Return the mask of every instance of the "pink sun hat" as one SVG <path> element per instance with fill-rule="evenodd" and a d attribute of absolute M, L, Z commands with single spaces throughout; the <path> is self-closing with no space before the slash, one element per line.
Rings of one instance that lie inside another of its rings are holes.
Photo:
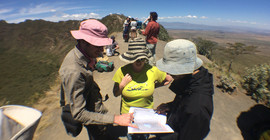
<path fill-rule="evenodd" d="M 73 37 L 78 40 L 78 39 L 82 39 L 93 45 L 98 46 L 104 46 L 113 44 L 111 39 L 107 37 L 108 31 L 106 26 L 102 23 L 97 20 L 93 19 L 87 19 L 89 20 L 82 21 L 80 24 L 79 30 L 74 30 L 70 31 Z"/>

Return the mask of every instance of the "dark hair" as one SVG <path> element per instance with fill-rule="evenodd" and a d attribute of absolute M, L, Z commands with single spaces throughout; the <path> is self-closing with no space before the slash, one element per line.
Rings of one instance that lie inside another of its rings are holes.
<path fill-rule="evenodd" d="M 158 14 L 155 12 L 150 12 L 150 16 L 151 16 L 153 21 L 156 21 L 158 17 Z"/>

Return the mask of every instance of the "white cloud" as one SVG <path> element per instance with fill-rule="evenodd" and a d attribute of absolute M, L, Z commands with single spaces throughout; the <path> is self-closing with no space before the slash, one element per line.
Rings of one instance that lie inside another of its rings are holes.
<path fill-rule="evenodd" d="M 209 17 L 203 16 L 199 17 L 202 19 L 207 19 Z"/>
<path fill-rule="evenodd" d="M 95 13 L 88 13 L 90 14 L 85 13 L 81 13 L 79 14 L 73 14 L 69 15 L 71 14 L 66 14 L 62 16 L 62 18 L 71 19 L 76 19 L 81 18 L 79 19 L 88 18 L 94 18 L 99 17 L 99 15 Z"/>
<path fill-rule="evenodd" d="M 59 13 L 72 10 L 76 11 L 77 9 L 77 11 L 87 8 L 85 7 L 77 7 L 73 5 L 71 5 L 67 3 L 55 3 L 51 4 L 47 3 L 41 3 L 43 4 L 34 5 L 30 5 L 30 6 L 18 9 L 14 9 L 11 15 L 6 13 L 11 12 L 11 10 L 4 9 L 0 10 L 0 13 L 3 19 L 12 19 L 17 20 L 15 19 L 20 19 L 23 17 L 32 17 L 41 16 L 42 13 L 43 14 L 52 14 L 57 12 Z M 85 12 L 87 12 L 86 10 Z M 41 18 L 43 17 L 39 17 Z"/>
<path fill-rule="evenodd" d="M 246 24 L 257 25 L 258 23 L 253 21 L 249 21 L 235 20 L 227 20 L 230 22 L 240 24 Z"/>
<path fill-rule="evenodd" d="M 55 22 L 59 21 L 74 20 L 80 20 L 92 18 L 98 19 L 102 17 L 99 14 L 95 13 L 81 13 L 79 14 L 64 14 L 60 15 L 60 16 L 56 15 L 49 17 L 44 18 L 42 19 Z"/>
<path fill-rule="evenodd" d="M 217 18 L 218 21 L 221 21 L 223 19 L 221 18 Z"/>
<path fill-rule="evenodd" d="M 37 5 L 33 7 L 27 8 L 23 8 L 18 11 L 20 12 L 16 14 L 24 16 L 27 15 L 31 15 L 40 14 L 54 12 L 58 9 L 60 8 L 58 7 L 54 7 L 47 4 L 40 4 L 38 5 Z"/>
<path fill-rule="evenodd" d="M 12 9 L 0 9 L 0 14 L 3 14 L 8 13 L 12 11 Z"/>
<path fill-rule="evenodd" d="M 235 23 L 249 23 L 246 21 L 234 20 L 229 20 L 230 22 Z"/>
<path fill-rule="evenodd" d="M 11 20 L 6 21 L 9 23 L 17 23 L 22 22 L 28 19 L 32 20 L 41 19 L 39 18 L 33 17 L 30 17 L 26 18 L 19 18 Z"/>
<path fill-rule="evenodd" d="M 158 18 L 162 20 L 165 19 L 182 19 L 186 18 L 193 19 L 197 19 L 198 17 L 194 15 L 188 15 L 186 16 L 172 16 L 164 17 L 160 17 Z M 208 17 L 202 16 L 201 18 L 203 19 Z"/>
<path fill-rule="evenodd" d="M 195 18 L 196 20 L 197 16 L 187 15 L 189 16 L 185 16 L 185 18 Z"/>

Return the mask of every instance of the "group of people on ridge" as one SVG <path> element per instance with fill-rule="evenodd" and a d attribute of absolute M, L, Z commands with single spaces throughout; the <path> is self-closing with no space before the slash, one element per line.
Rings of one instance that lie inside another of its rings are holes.
<path fill-rule="evenodd" d="M 130 17 L 127 17 L 123 25 L 124 28 L 123 33 L 123 37 L 126 43 L 127 41 L 128 43 L 129 35 L 130 34 L 132 42 L 137 36 L 137 28 L 145 37 L 146 35 L 146 46 L 151 52 L 153 57 L 149 58 L 149 62 L 151 65 L 155 65 L 156 44 L 157 44 L 160 27 L 158 23 L 156 21 L 158 18 L 158 14 L 155 12 L 150 12 L 150 16 L 142 23 L 142 22 Z M 142 29 L 142 25 L 144 28 L 146 29 Z"/>
<path fill-rule="evenodd" d="M 150 12 L 150 15 L 145 30 L 141 30 L 142 34 L 146 36 L 146 44 L 141 40 L 128 43 L 128 51 L 118 56 L 120 60 L 129 63 L 117 69 L 113 77 L 114 85 L 112 89 L 114 96 L 121 96 L 121 115 L 109 114 L 103 103 L 99 87 L 94 80 L 93 73 L 95 65 L 95 60 L 103 51 L 104 46 L 112 45 L 112 41 L 115 37 L 107 38 L 108 32 L 107 27 L 97 20 L 93 19 L 86 20 L 81 22 L 79 30 L 72 30 L 70 34 L 77 40 L 77 44 L 66 56 L 59 70 L 59 74 L 61 78 L 61 86 L 74 119 L 80 121 L 88 131 L 89 139 L 100 140 L 107 140 L 111 139 L 107 129 L 108 125 L 115 124 L 122 126 L 138 127 L 131 122 L 134 120 L 133 113 L 129 113 L 130 107 L 153 108 L 153 95 L 157 82 L 161 85 L 170 85 L 169 89 L 176 94 L 172 102 L 160 104 L 156 109 L 157 113 L 167 115 L 167 123 L 174 131 L 174 133 L 162 134 L 156 134 L 156 139 L 167 140 L 201 140 L 205 138 L 210 130 L 210 122 L 213 112 L 213 101 L 212 96 L 214 92 L 213 87 L 213 79 L 212 75 L 207 69 L 202 66 L 203 62 L 197 55 L 196 45 L 191 41 L 184 39 L 176 39 L 167 43 L 164 48 L 163 58 L 155 62 L 155 53 L 159 30 L 159 25 L 156 21 L 158 17 L 157 12 Z M 127 134 L 127 139 L 149 139 L 149 134 Z"/>

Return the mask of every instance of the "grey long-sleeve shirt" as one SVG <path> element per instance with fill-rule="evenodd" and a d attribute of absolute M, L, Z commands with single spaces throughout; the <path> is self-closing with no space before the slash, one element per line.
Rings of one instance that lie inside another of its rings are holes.
<path fill-rule="evenodd" d="M 94 124 L 112 124 L 114 120 L 114 115 L 107 113 L 107 110 L 102 102 L 102 97 L 99 91 L 100 91 L 99 87 L 93 79 L 93 74 L 88 65 L 89 60 L 84 56 L 76 47 L 70 51 L 66 56 L 59 70 L 59 74 L 61 78 L 64 91 L 65 95 L 66 104 L 70 104 L 71 112 L 74 119 L 80 121 L 85 125 Z"/>

